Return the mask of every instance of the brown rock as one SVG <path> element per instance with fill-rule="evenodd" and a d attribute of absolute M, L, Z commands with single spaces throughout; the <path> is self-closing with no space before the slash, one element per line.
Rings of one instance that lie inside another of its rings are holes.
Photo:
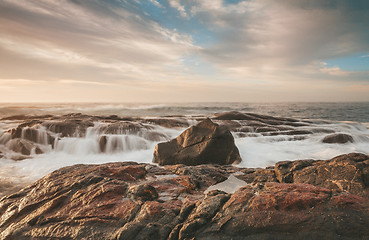
<path fill-rule="evenodd" d="M 244 170 L 240 170 L 245 174 L 236 176 L 238 178 L 248 183 L 256 183 L 273 182 L 277 182 L 277 180 L 275 174 L 274 169 L 248 169 Z"/>
<path fill-rule="evenodd" d="M 134 199 L 139 200 L 146 201 L 150 201 L 154 200 L 158 198 L 158 194 L 155 188 L 152 186 L 148 184 L 144 184 L 142 185 L 133 186 L 128 190 L 129 194 L 131 194 Z"/>
<path fill-rule="evenodd" d="M 101 126 L 100 125 L 99 131 L 104 134 L 136 134 L 142 130 L 146 130 L 151 128 L 148 126 L 144 126 L 143 124 L 135 122 L 125 121 L 119 121 L 121 122 L 116 122 L 109 124 Z"/>
<path fill-rule="evenodd" d="M 99 147 L 101 152 L 105 152 L 106 150 L 107 140 L 107 136 L 101 136 L 100 138 L 99 136 L 98 144 L 99 142 Z"/>
<path fill-rule="evenodd" d="M 156 118 L 151 119 L 145 119 L 145 123 L 146 122 L 168 128 L 184 128 L 189 127 L 189 125 L 187 121 L 175 118 Z"/>
<path fill-rule="evenodd" d="M 235 146 L 233 137 L 229 130 L 225 129 L 214 123 L 210 119 L 206 119 L 195 126 L 191 127 L 183 132 L 180 136 L 168 142 L 160 143 L 155 147 L 153 162 L 162 165 L 172 165 L 176 164 L 195 165 L 210 163 L 222 165 L 236 163 L 241 160 L 237 147 Z"/>
<path fill-rule="evenodd" d="M 15 152 L 20 153 L 24 155 L 30 155 L 33 149 L 35 149 L 35 153 L 38 154 L 42 154 L 43 152 L 40 148 L 30 141 L 23 139 L 16 138 L 11 140 L 6 143 L 6 147 L 11 150 Z"/>
<path fill-rule="evenodd" d="M 88 120 L 74 119 L 64 119 L 66 120 L 62 120 L 56 121 L 58 120 L 42 122 L 44 123 L 41 124 L 46 127 L 49 131 L 60 134 L 60 137 L 83 137 L 85 134 L 86 130 L 88 127 L 92 127 L 94 125 L 92 121 Z"/>
<path fill-rule="evenodd" d="M 322 141 L 324 143 L 336 143 L 343 144 L 349 142 L 354 142 L 353 137 L 347 134 L 333 134 L 325 137 Z"/>

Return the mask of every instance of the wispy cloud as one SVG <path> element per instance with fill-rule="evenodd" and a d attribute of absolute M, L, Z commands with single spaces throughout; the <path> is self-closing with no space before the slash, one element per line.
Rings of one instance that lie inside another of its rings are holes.
<path fill-rule="evenodd" d="M 187 18 L 189 17 L 187 12 L 186 11 L 185 6 L 180 3 L 180 0 L 168 0 L 170 6 L 174 8 L 179 12 L 182 17 Z"/>
<path fill-rule="evenodd" d="M 0 4 L 0 28 L 1 32 L 0 47 L 20 56 L 46 62 L 54 61 L 66 64 L 80 64 L 103 69 L 113 69 L 116 75 L 129 72 L 133 74 L 151 76 L 165 72 L 168 66 L 179 66 L 181 57 L 195 49 L 190 36 L 168 29 L 149 19 L 145 19 L 144 15 L 135 14 L 122 7 L 116 9 L 103 1 L 82 1 L 77 4 L 67 1 L 30 1 L 6 1 Z M 52 11 L 59 14 L 47 14 Z"/>
<path fill-rule="evenodd" d="M 151 3 L 160 8 L 164 8 L 165 7 L 156 0 L 149 0 Z"/>
<path fill-rule="evenodd" d="M 305 101 L 314 94 L 313 100 L 319 92 L 323 98 L 330 84 L 336 84 L 336 93 L 329 92 L 339 98 L 348 83 L 360 86 L 369 80 L 369 73 L 364 71 L 345 71 L 343 66 L 322 65 L 322 62 L 355 54 L 366 58 L 369 51 L 369 37 L 367 26 L 369 19 L 369 1 L 363 0 L 350 1 L 338 0 L 327 1 L 315 0 L 306 1 L 284 0 L 253 0 L 241 1 L 207 0 L 196 1 L 172 0 L 127 1 L 113 0 L 109 1 L 95 0 L 88 1 L 78 0 L 2 0 L 0 6 L 0 82 L 15 90 L 6 95 L 0 96 L 0 100 L 15 97 L 34 97 L 29 91 L 38 93 L 40 84 L 50 92 L 47 98 L 53 98 L 59 88 L 66 93 L 79 90 L 84 92 L 74 100 L 86 98 L 93 99 L 96 94 L 104 95 L 106 99 L 117 101 L 155 100 L 176 101 L 188 100 L 199 101 L 223 100 L 244 101 L 259 100 L 268 96 L 270 101 L 296 99 L 306 93 Z M 369 93 L 361 98 L 368 100 Z M 15 82 L 4 81 L 15 78 Z M 316 81 L 315 87 L 308 85 Z"/>
<path fill-rule="evenodd" d="M 223 69 L 232 70 L 236 69 L 239 74 L 243 68 L 245 73 L 249 73 L 252 68 L 254 73 L 268 71 L 275 69 L 277 73 L 281 73 L 280 68 L 290 72 L 296 69 L 296 74 L 300 73 L 300 67 L 304 68 L 320 60 L 329 59 L 363 51 L 363 49 L 369 49 L 369 36 L 364 23 L 369 21 L 369 2 L 360 1 L 356 2 L 331 1 L 327 4 L 317 0 L 309 1 L 294 1 L 290 0 L 278 1 L 268 0 L 264 1 L 250 0 L 224 6 L 223 0 L 202 1 L 192 7 L 192 12 L 200 21 L 209 26 L 217 36 L 218 40 L 214 45 L 204 48 L 202 52 L 203 56 Z M 320 71 L 318 65 L 315 71 Z"/>

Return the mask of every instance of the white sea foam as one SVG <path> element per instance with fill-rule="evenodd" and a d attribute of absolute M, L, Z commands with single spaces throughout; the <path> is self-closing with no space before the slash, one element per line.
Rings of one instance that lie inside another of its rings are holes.
<path fill-rule="evenodd" d="M 147 128 L 137 131 L 130 132 L 125 130 L 118 130 L 114 134 L 104 132 L 104 123 L 97 122 L 93 127 L 88 128 L 85 137 L 74 137 L 56 138 L 53 149 L 50 145 L 46 145 L 46 130 L 39 126 L 38 145 L 45 153 L 40 155 L 32 154 L 30 158 L 20 161 L 8 160 L 12 158 L 18 158 L 18 154 L 7 150 L 4 145 L 9 139 L 10 135 L 4 132 L 9 129 L 17 126 L 20 122 L 14 121 L 1 121 L 0 126 L 0 154 L 6 155 L 0 161 L 0 178 L 18 184 L 30 183 L 58 168 L 75 164 L 97 164 L 109 162 L 128 161 L 134 161 L 142 163 L 151 163 L 154 147 L 158 142 L 166 141 L 179 135 L 185 129 L 172 129 L 148 124 Z M 354 143 L 340 144 L 323 144 L 322 140 L 327 133 L 316 133 L 307 135 L 305 140 L 292 141 L 294 136 L 281 135 L 277 136 L 264 136 L 256 133 L 255 137 L 246 137 L 242 138 L 236 137 L 235 142 L 239 149 L 242 161 L 238 166 L 245 167 L 264 167 L 274 165 L 277 161 L 304 159 L 328 159 L 344 153 L 359 152 L 369 154 L 369 124 L 361 124 L 353 122 L 324 123 L 320 122 L 319 124 L 301 127 L 295 130 L 305 130 L 324 129 L 331 130 L 337 133 L 347 133 L 354 137 Z M 102 152 L 99 145 L 99 139 L 102 135 L 107 137 L 106 150 Z M 197 122 L 194 117 L 185 120 L 192 124 Z"/>
<path fill-rule="evenodd" d="M 343 122 L 339 123 L 324 125 L 319 125 L 320 128 L 332 129 L 336 131 L 336 133 L 345 133 L 353 136 L 354 143 L 338 144 L 327 144 L 322 142 L 323 138 L 329 134 L 319 133 L 309 135 L 306 139 L 297 141 L 286 141 L 292 137 L 290 136 L 266 136 L 239 138 L 235 139 L 236 145 L 238 146 L 242 160 L 239 166 L 244 167 L 260 167 L 273 166 L 277 161 L 307 159 L 316 159 L 325 160 L 330 159 L 338 155 L 355 152 L 364 153 L 369 154 L 369 130 L 360 123 Z M 311 128 L 317 127 L 313 125 Z"/>
<path fill-rule="evenodd" d="M 224 181 L 217 184 L 211 186 L 204 192 L 205 194 L 213 190 L 218 190 L 223 191 L 227 193 L 233 193 L 238 190 L 238 189 L 247 185 L 248 184 L 244 181 L 239 179 L 233 174 L 231 175 L 230 175 L 228 179 Z"/>

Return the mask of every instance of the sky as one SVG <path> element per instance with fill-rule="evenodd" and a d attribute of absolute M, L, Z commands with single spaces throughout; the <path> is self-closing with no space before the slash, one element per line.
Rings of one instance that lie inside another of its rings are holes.
<path fill-rule="evenodd" d="M 163 0 L 0 0 L 0 102 L 314 102 L 369 101 L 369 1 L 363 0 Z"/>

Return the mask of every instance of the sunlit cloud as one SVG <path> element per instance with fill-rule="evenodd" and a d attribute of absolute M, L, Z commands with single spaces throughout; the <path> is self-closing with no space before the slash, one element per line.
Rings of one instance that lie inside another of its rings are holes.
<path fill-rule="evenodd" d="M 354 95 L 352 91 L 343 91 L 350 86 L 360 86 L 369 81 L 369 71 L 354 71 L 337 64 L 324 64 L 330 60 L 355 55 L 364 61 L 369 51 L 369 34 L 366 24 L 369 20 L 369 1 L 355 1 L 335 0 L 331 1 L 259 0 L 235 1 L 217 0 L 189 1 L 179 0 L 121 1 L 115 0 L 109 1 L 93 0 L 89 1 L 51 0 L 5 0 L 0 2 L 0 77 L 1 89 L 8 89 L 9 95 L 0 96 L 0 101 L 8 101 L 9 97 L 16 98 L 37 98 L 27 91 L 38 91 L 35 86 L 42 86 L 42 92 L 58 87 L 67 94 L 73 86 L 73 92 L 81 91 L 75 100 L 94 100 L 96 93 L 103 96 L 104 101 L 191 101 L 284 101 L 299 100 L 304 94 L 303 101 L 339 99 L 345 93 L 347 99 L 358 100 L 369 100 L 369 94 Z M 55 96 L 51 94 L 44 97 L 44 101 L 54 100 Z M 335 91 L 328 91 L 329 85 L 334 86 Z M 312 82 L 321 89 L 309 86 Z M 42 101 L 42 96 L 37 96 L 38 100 Z"/>

